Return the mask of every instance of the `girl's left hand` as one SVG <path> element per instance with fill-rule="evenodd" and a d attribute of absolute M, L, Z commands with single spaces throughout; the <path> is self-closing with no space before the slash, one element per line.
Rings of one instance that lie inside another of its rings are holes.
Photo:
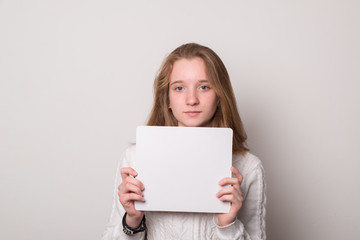
<path fill-rule="evenodd" d="M 226 186 L 220 190 L 216 195 L 221 201 L 226 202 L 231 202 L 231 205 L 229 213 L 220 213 L 216 214 L 218 219 L 218 223 L 220 226 L 224 226 L 228 225 L 236 220 L 237 213 L 242 208 L 243 197 L 240 186 L 243 179 L 243 177 L 240 173 L 238 169 L 234 167 L 231 167 L 231 172 L 236 176 L 231 178 L 227 177 L 222 179 L 219 183 L 220 186 Z"/>

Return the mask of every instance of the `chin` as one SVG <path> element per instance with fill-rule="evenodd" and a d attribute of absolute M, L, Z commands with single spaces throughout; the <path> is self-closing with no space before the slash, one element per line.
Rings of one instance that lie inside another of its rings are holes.
<path fill-rule="evenodd" d="M 191 122 L 193 123 L 188 123 L 182 124 L 182 126 L 187 127 L 205 127 L 209 125 L 207 124 L 205 124 L 201 122 L 202 123 L 196 122 L 198 123 Z"/>

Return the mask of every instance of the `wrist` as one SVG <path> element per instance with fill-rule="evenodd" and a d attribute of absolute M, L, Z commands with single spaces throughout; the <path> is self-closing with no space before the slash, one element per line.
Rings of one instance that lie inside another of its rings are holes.
<path fill-rule="evenodd" d="M 138 228 L 136 227 L 140 226 L 142 220 L 144 216 L 144 213 L 142 212 L 138 212 L 140 213 L 133 214 L 125 213 L 125 221 L 126 225 L 132 228 Z"/>
<path fill-rule="evenodd" d="M 225 216 L 221 214 L 219 214 L 215 216 L 214 219 L 215 224 L 220 227 L 225 227 L 230 225 L 236 221 L 236 217 L 234 218 L 230 218 Z"/>
<path fill-rule="evenodd" d="M 142 214 L 142 217 L 139 224 L 135 227 L 129 226 L 127 222 L 126 223 L 128 214 L 127 215 L 126 211 L 123 217 L 122 223 L 123 227 L 123 232 L 127 235 L 133 235 L 137 233 L 142 232 L 147 230 L 146 223 L 146 219 L 144 214 Z"/>

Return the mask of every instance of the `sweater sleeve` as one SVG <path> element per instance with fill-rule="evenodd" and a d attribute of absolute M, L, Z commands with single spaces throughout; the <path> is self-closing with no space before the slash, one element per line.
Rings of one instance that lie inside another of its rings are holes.
<path fill-rule="evenodd" d="M 265 215 L 266 193 L 266 187 L 264 177 L 264 171 L 260 161 L 257 159 L 259 161 L 254 168 L 249 169 L 245 169 L 243 182 L 241 187 L 244 197 L 243 205 L 239 212 L 236 220 L 231 224 L 222 227 L 218 225 L 216 216 L 214 217 L 215 229 L 214 235 L 215 235 L 214 239 L 227 239 L 250 240 L 266 240 L 265 223 Z"/>
<path fill-rule="evenodd" d="M 120 184 L 122 179 L 121 178 L 120 169 L 124 167 L 133 167 L 132 154 L 134 152 L 131 146 L 130 148 L 126 149 L 121 158 L 118 164 L 115 180 L 114 186 L 113 201 L 110 219 L 102 236 L 102 240 L 140 240 L 145 239 L 145 232 L 137 233 L 131 236 L 124 233 L 122 223 L 122 218 L 125 212 L 119 200 L 118 193 L 118 187 Z"/>

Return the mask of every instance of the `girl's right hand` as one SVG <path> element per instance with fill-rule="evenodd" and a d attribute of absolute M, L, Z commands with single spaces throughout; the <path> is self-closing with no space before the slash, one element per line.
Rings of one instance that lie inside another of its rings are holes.
<path fill-rule="evenodd" d="M 144 202 L 145 200 L 142 193 L 144 189 L 142 182 L 136 179 L 137 173 L 133 168 L 128 167 L 126 168 L 122 168 L 121 171 L 122 183 L 118 187 L 118 192 L 119 200 L 123 207 L 127 213 L 126 220 L 127 225 L 134 228 L 138 227 L 140 224 L 144 214 L 142 211 L 137 211 L 134 205 L 134 201 L 139 201 Z"/>

